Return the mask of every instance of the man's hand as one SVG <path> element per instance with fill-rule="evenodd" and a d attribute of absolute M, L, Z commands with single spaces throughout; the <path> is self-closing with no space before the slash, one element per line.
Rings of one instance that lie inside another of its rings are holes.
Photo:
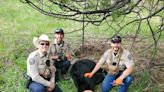
<path fill-rule="evenodd" d="M 55 87 L 55 85 L 52 81 L 51 83 L 48 87 L 48 89 L 52 89 L 52 91 Z"/>
<path fill-rule="evenodd" d="M 52 92 L 53 89 L 48 87 L 47 90 L 47 92 Z"/>
<path fill-rule="evenodd" d="M 73 58 L 71 54 L 70 53 L 66 53 L 66 58 L 70 61 L 72 61 L 72 57 Z"/>
<path fill-rule="evenodd" d="M 89 72 L 91 73 L 85 73 L 84 76 L 88 78 L 89 78 L 93 77 L 93 73 Z"/>
<path fill-rule="evenodd" d="M 118 85 L 116 86 L 123 84 L 123 79 L 119 78 L 118 77 L 115 81 L 114 79 L 114 85 Z"/>

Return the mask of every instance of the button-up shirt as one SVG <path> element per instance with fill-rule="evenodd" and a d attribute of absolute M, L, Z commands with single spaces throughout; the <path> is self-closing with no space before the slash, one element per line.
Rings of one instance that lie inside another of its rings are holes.
<path fill-rule="evenodd" d="M 46 86 L 49 86 L 50 85 L 50 81 L 45 80 L 41 75 L 43 75 L 46 69 L 48 69 L 48 65 L 47 67 L 46 62 L 48 59 L 48 55 L 44 55 L 40 50 L 37 50 L 33 52 L 28 56 L 27 61 L 27 75 L 29 75 L 32 79 L 33 81 L 37 82 Z M 55 80 L 55 74 L 54 76 L 55 71 L 55 67 L 53 65 L 49 66 L 54 68 L 49 70 L 51 71 L 50 72 L 54 74 L 52 74 L 50 79 L 53 80 Z"/>

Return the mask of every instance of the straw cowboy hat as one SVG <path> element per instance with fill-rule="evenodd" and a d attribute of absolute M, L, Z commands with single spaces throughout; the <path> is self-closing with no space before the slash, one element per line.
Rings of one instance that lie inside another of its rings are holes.
<path fill-rule="evenodd" d="M 49 37 L 45 34 L 41 34 L 39 38 L 38 37 L 34 37 L 33 39 L 33 43 L 36 48 L 38 48 L 40 40 L 41 41 L 46 41 L 50 42 Z"/>

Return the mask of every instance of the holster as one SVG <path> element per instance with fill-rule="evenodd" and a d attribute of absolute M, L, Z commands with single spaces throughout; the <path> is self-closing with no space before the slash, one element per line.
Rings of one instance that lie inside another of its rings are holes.
<path fill-rule="evenodd" d="M 28 90 L 29 88 L 29 86 L 32 81 L 31 77 L 26 74 L 28 73 L 24 73 L 23 76 L 24 76 L 26 80 L 25 82 L 25 86 Z"/>

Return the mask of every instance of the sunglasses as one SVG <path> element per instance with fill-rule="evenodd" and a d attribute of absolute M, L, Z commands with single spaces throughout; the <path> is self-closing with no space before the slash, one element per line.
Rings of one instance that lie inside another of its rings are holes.
<path fill-rule="evenodd" d="M 43 46 L 44 45 L 49 46 L 49 43 L 41 43 L 39 44 Z"/>

